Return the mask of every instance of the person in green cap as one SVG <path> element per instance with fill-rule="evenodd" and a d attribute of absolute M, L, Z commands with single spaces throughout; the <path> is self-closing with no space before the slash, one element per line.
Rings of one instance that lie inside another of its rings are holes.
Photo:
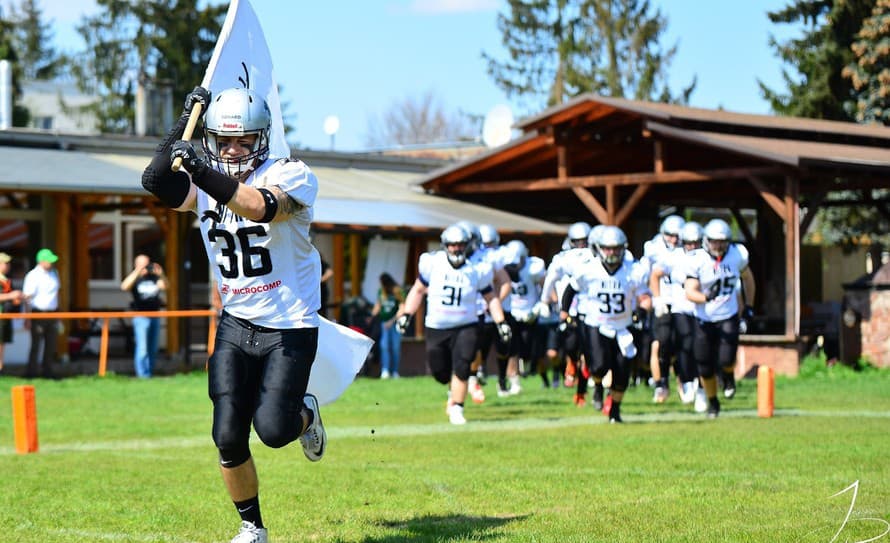
<path fill-rule="evenodd" d="M 36 255 L 37 265 L 25 275 L 22 291 L 26 300 L 25 310 L 31 312 L 54 312 L 58 310 L 59 278 L 54 266 L 59 257 L 47 248 L 42 248 Z M 33 378 L 37 376 L 37 361 L 41 348 L 43 352 L 41 367 L 41 375 L 46 378 L 55 378 L 52 365 L 56 357 L 59 319 L 25 319 L 25 327 L 30 329 L 31 343 L 25 378 Z"/>

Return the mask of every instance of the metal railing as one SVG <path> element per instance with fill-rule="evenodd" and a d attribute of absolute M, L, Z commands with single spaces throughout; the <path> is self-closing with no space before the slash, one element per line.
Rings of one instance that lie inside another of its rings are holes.
<path fill-rule="evenodd" d="M 117 318 L 148 317 L 159 318 L 208 317 L 209 321 L 207 349 L 208 355 L 212 354 L 216 330 L 217 311 L 213 309 L 203 309 L 201 310 L 169 310 L 147 311 L 94 311 L 72 312 L 16 312 L 0 313 L 0 320 L 24 319 L 28 320 L 39 319 L 101 319 L 102 323 L 99 353 L 99 360 L 98 375 L 105 377 L 107 366 L 109 335 L 109 320 Z"/>

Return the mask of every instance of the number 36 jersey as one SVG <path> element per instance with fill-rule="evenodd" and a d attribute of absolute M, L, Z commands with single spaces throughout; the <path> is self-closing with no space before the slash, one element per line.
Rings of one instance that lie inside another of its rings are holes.
<path fill-rule="evenodd" d="M 703 249 L 697 249 L 688 255 L 686 274 L 687 278 L 699 279 L 701 292 L 707 293 L 712 289 L 719 289 L 718 295 L 711 301 L 701 304 L 695 304 L 696 318 L 706 322 L 718 322 L 731 318 L 739 312 L 738 299 L 738 294 L 741 283 L 741 274 L 748 266 L 748 250 L 743 246 L 732 242 L 721 260 L 717 260 Z"/>
<path fill-rule="evenodd" d="M 449 263 L 445 252 L 440 250 L 433 253 L 425 253 L 421 255 L 418 264 L 419 279 L 427 288 L 427 309 L 424 326 L 435 329 L 450 329 L 478 322 L 476 301 L 478 293 L 484 294 L 492 290 L 492 266 L 485 262 L 472 263 L 468 260 L 464 265 L 456 269 Z"/>
<path fill-rule="evenodd" d="M 269 223 L 260 223 L 238 216 L 227 207 L 221 205 L 199 189 L 197 195 L 197 210 L 203 242 L 218 286 L 225 311 L 260 326 L 277 329 L 317 327 L 320 321 L 317 312 L 320 307 L 320 256 L 310 241 L 309 232 L 318 186 L 317 178 L 303 162 L 282 159 L 264 161 L 244 184 L 257 188 L 277 186 L 296 202 L 296 211 L 287 219 Z"/>

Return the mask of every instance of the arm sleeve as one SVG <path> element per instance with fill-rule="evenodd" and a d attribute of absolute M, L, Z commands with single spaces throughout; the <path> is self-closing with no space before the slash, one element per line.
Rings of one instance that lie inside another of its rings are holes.
<path fill-rule="evenodd" d="M 171 168 L 170 152 L 174 141 L 180 139 L 187 123 L 187 117 L 180 117 L 175 125 L 156 149 L 155 154 L 150 163 L 145 169 L 142 176 L 142 184 L 145 189 L 155 195 L 164 203 L 173 208 L 179 207 L 186 199 L 190 191 L 191 181 L 187 173 L 183 170 L 174 173 Z"/>
<path fill-rule="evenodd" d="M 577 292 L 571 283 L 569 283 L 564 290 L 563 295 L 561 301 L 561 310 L 567 312 L 568 312 L 577 293 Z"/>

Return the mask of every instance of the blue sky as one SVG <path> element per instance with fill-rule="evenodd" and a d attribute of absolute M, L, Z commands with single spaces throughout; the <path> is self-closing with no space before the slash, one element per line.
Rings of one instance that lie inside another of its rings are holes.
<path fill-rule="evenodd" d="M 335 150 L 348 151 L 364 149 L 370 119 L 378 118 L 395 103 L 432 91 L 445 110 L 483 115 L 499 103 L 511 106 L 521 118 L 518 105 L 509 101 L 487 76 L 481 53 L 503 54 L 495 18 L 507 3 L 499 0 L 250 0 L 265 32 L 288 115 L 296 130 L 292 143 L 315 149 L 331 149 L 331 138 L 322 130 L 325 118 L 335 114 L 341 123 L 333 142 Z M 669 19 L 665 44 L 678 43 L 678 52 L 670 68 L 672 89 L 676 91 L 697 76 L 698 83 L 689 105 L 753 113 L 770 113 L 767 105 L 760 97 L 756 79 L 782 90 L 781 65 L 767 44 L 770 33 L 784 40 L 795 30 L 770 23 L 765 13 L 782 8 L 790 0 L 711 0 L 652 0 Z M 81 44 L 73 27 L 83 14 L 96 11 L 94 0 L 38 0 L 46 19 L 52 22 L 58 48 L 72 52 Z"/>

